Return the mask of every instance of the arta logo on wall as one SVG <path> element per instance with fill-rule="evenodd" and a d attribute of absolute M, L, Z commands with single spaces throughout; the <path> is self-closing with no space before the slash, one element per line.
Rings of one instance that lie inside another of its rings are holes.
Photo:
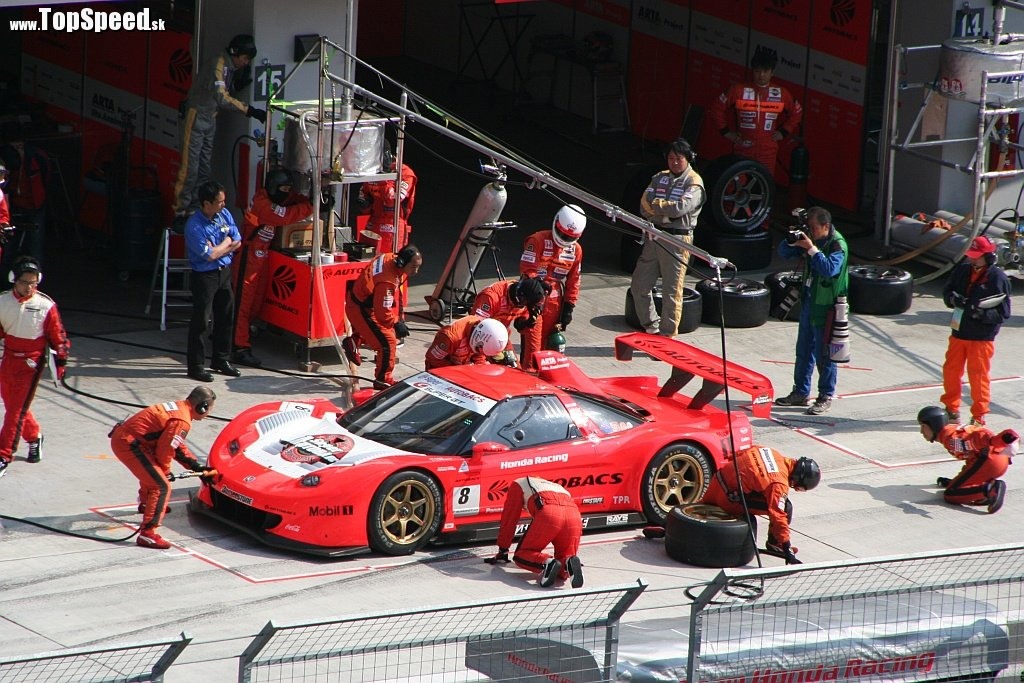
<path fill-rule="evenodd" d="M 192 60 L 190 50 L 183 48 L 178 48 L 172 54 L 168 65 L 169 75 L 172 80 L 176 83 L 184 83 L 189 79 L 192 68 Z"/>
<path fill-rule="evenodd" d="M 296 289 L 297 277 L 295 272 L 290 266 L 282 265 L 276 268 L 272 274 L 271 287 L 272 292 L 275 298 L 282 300 L 288 300 Z"/>
<path fill-rule="evenodd" d="M 844 26 L 850 22 L 854 17 L 856 0 L 833 0 L 830 12 L 831 21 L 838 26 Z"/>

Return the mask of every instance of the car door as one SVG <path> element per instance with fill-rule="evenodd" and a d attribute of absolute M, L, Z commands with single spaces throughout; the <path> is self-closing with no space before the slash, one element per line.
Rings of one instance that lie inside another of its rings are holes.
<path fill-rule="evenodd" d="M 456 492 L 454 503 L 455 514 L 459 517 L 460 509 L 477 509 L 481 521 L 500 518 L 509 485 L 518 477 L 537 476 L 564 484 L 573 472 L 588 468 L 593 458 L 593 445 L 584 439 L 562 402 L 554 395 L 528 395 L 509 398 L 495 406 L 475 431 L 473 438 L 474 453 L 469 456 L 469 467 L 477 473 L 476 484 L 468 484 Z"/>

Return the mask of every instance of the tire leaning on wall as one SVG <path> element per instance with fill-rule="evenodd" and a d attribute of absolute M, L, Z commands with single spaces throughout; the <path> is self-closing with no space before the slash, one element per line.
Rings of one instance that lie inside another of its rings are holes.
<path fill-rule="evenodd" d="M 669 556 L 682 563 L 705 567 L 722 568 L 747 565 L 755 556 L 755 546 L 753 538 L 756 534 L 756 525 L 753 531 L 747 521 L 736 517 L 716 506 L 697 503 L 674 507 L 665 521 L 665 549 Z"/>

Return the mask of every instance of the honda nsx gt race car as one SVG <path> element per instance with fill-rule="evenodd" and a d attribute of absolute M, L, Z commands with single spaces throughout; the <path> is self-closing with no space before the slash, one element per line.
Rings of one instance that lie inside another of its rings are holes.
<path fill-rule="evenodd" d="M 193 494 L 190 508 L 231 525 L 274 547 L 327 556 L 343 556 L 371 549 L 389 555 L 411 554 L 430 542 L 441 544 L 495 539 L 509 483 L 525 475 L 544 477 L 567 487 L 580 508 L 586 529 L 663 522 L 674 506 L 697 501 L 731 449 L 753 445 L 750 422 L 743 411 L 726 412 L 710 403 L 727 386 L 752 397 L 752 415 L 768 417 L 774 395 L 768 378 L 677 340 L 634 332 L 615 339 L 615 357 L 626 362 L 637 351 L 672 367 L 664 383 L 655 376 L 589 377 L 567 357 L 553 350 L 539 353 L 537 375 L 495 364 L 447 367 L 410 376 L 346 412 L 324 399 L 274 401 L 248 408 L 229 423 L 215 441 L 207 464 L 220 474 Z M 678 393 L 696 376 L 704 380 L 692 397 Z"/>

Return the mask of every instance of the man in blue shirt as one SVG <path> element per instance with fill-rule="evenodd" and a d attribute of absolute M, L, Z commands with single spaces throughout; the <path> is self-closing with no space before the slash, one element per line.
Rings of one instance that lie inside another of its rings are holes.
<path fill-rule="evenodd" d="M 228 362 L 231 351 L 234 304 L 231 286 L 231 267 L 232 255 L 241 245 L 241 236 L 231 214 L 225 207 L 225 191 L 222 184 L 209 180 L 197 189 L 201 208 L 190 216 L 185 225 L 185 246 L 192 271 L 190 281 L 193 303 L 193 311 L 189 327 L 187 351 L 188 377 L 203 382 L 213 382 L 213 376 L 205 367 L 206 351 L 205 340 L 209 333 L 211 313 L 213 320 L 212 339 L 213 343 L 211 369 L 229 376 L 238 377 L 241 373 Z"/>
<path fill-rule="evenodd" d="M 833 226 L 830 212 L 820 206 L 806 209 L 804 226 L 789 239 L 780 242 L 778 252 L 784 258 L 801 258 L 803 262 L 803 285 L 796 351 L 793 388 L 790 394 L 775 400 L 777 406 L 810 406 L 805 413 L 813 415 L 823 414 L 831 408 L 837 381 L 837 364 L 830 358 L 828 344 L 829 318 L 839 297 L 845 297 L 848 292 L 848 250 L 845 239 Z M 812 377 L 815 366 L 818 371 L 817 396 L 812 405 L 810 398 Z"/>

